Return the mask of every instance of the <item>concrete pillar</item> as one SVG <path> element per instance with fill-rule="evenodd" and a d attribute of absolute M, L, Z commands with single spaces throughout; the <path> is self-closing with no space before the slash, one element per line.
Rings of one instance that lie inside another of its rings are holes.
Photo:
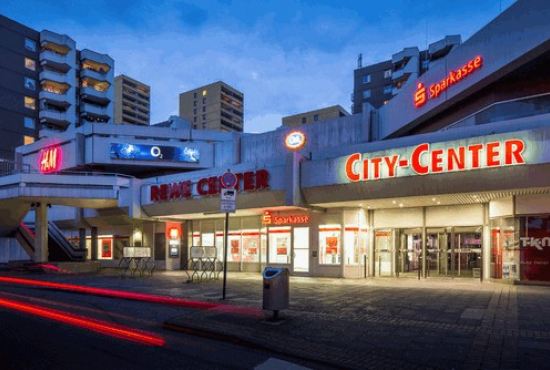
<path fill-rule="evenodd" d="M 48 207 L 44 204 L 38 203 L 35 209 L 35 232 L 36 236 L 35 243 L 35 262 L 48 262 L 48 258 L 49 254 L 48 249 L 48 217 L 47 213 Z"/>
<path fill-rule="evenodd" d="M 98 260 L 98 228 L 96 227 L 91 227 L 91 260 Z"/>
<path fill-rule="evenodd" d="M 489 204 L 483 204 L 484 215 L 484 219 L 482 239 L 482 253 L 481 257 L 482 265 L 482 272 L 481 276 L 482 280 L 490 280 L 490 270 L 491 248 L 491 236 L 490 223 Z"/>
<path fill-rule="evenodd" d="M 375 243 L 374 220 L 374 210 L 367 210 L 368 237 L 367 246 L 368 257 L 369 269 L 368 267 L 369 272 L 369 276 L 375 276 L 375 262 L 376 264 L 375 257 Z"/>
<path fill-rule="evenodd" d="M 79 228 L 79 248 L 86 248 L 86 229 L 84 228 Z"/>
<path fill-rule="evenodd" d="M 422 277 L 425 278 L 427 277 L 427 270 L 429 267 L 428 263 L 427 265 L 428 259 L 427 248 L 426 241 L 427 243 L 426 221 L 426 207 L 422 207 L 422 215 L 423 219 L 422 224 L 422 241 L 421 246 L 422 250 L 421 254 L 422 258 Z"/>

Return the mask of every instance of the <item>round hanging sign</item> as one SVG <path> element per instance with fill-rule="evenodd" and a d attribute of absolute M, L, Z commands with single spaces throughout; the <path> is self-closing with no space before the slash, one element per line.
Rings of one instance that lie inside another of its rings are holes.
<path fill-rule="evenodd" d="M 306 142 L 306 138 L 305 134 L 299 131 L 293 131 L 288 134 L 285 139 L 285 144 L 288 149 L 294 150 L 298 150 L 302 148 L 305 144 Z"/>

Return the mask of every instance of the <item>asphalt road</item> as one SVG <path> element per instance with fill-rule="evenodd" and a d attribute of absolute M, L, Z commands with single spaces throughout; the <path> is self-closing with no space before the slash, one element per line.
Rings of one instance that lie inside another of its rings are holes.
<path fill-rule="evenodd" d="M 285 369 L 300 369 L 301 367 L 281 359 L 276 359 L 268 353 L 227 343 L 164 330 L 161 325 L 167 319 L 185 314 L 186 308 L 177 307 L 44 289 L 2 285 L 0 289 L 0 369 L 102 369 L 255 369 L 262 370 Z M 131 340 L 115 337 L 125 330 L 129 331 Z M 108 328 L 114 326 L 107 334 L 94 331 L 96 327 Z M 92 329 L 75 326 L 92 322 Z M 131 336 L 137 329 L 140 341 Z M 301 363 L 303 367 L 318 368 L 318 366 Z M 40 317 L 45 313 L 55 318 Z M 72 323 L 62 322 L 67 316 Z"/>

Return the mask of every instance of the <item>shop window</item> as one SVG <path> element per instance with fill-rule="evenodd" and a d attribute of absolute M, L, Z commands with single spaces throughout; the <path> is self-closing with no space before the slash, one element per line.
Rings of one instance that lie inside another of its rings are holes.
<path fill-rule="evenodd" d="M 256 230 L 243 230 L 242 235 L 242 240 L 243 252 L 242 254 L 243 258 L 243 262 L 259 262 L 260 246 L 260 233 Z"/>
<path fill-rule="evenodd" d="M 35 129 L 36 127 L 36 121 L 34 118 L 28 117 L 24 117 L 24 126 L 27 128 L 31 129 Z"/>
<path fill-rule="evenodd" d="M 291 236 L 291 227 L 287 226 L 283 227 L 270 227 L 268 231 L 269 235 L 269 263 L 290 264 L 291 262 L 290 256 Z"/>
<path fill-rule="evenodd" d="M 202 246 L 215 246 L 214 233 L 203 233 L 202 236 Z"/>
<path fill-rule="evenodd" d="M 201 246 L 201 236 L 199 232 L 194 232 L 192 236 L 192 246 Z"/>
<path fill-rule="evenodd" d="M 35 71 L 36 69 L 36 61 L 32 59 L 28 58 L 25 58 L 25 67 L 30 70 Z"/>
<path fill-rule="evenodd" d="M 267 228 L 262 228 L 260 231 L 261 254 L 261 263 L 267 263 Z"/>
<path fill-rule="evenodd" d="M 345 261 L 345 265 L 359 265 L 363 263 L 363 257 L 366 253 L 367 229 L 361 229 L 355 225 L 346 225 L 344 233 Z"/>
<path fill-rule="evenodd" d="M 35 99 L 31 97 L 25 96 L 24 99 L 24 103 L 25 107 L 32 110 L 36 110 L 36 99 Z"/>
<path fill-rule="evenodd" d="M 550 281 L 550 216 L 546 215 L 544 216 L 530 216 L 520 217 L 520 235 L 519 239 L 520 259 L 520 275 L 522 280 L 531 281 Z"/>
<path fill-rule="evenodd" d="M 341 253 L 340 252 L 341 243 L 340 241 L 341 225 L 320 225 L 319 228 L 319 264 L 340 264 Z"/>
<path fill-rule="evenodd" d="M 241 262 L 241 233 L 238 231 L 229 232 L 228 239 L 228 262 Z"/>

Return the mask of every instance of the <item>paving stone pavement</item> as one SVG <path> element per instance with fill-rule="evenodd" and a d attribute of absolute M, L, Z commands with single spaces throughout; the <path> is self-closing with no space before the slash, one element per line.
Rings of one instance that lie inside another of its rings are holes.
<path fill-rule="evenodd" d="M 420 280 L 409 278 L 336 279 L 304 277 L 290 277 L 290 309 L 281 311 L 277 321 L 270 320 L 271 312 L 265 311 L 265 316 L 247 316 L 228 309 L 193 310 L 191 314 L 175 317 L 165 323 L 165 328 L 198 335 L 204 335 L 309 360 L 336 368 L 355 369 L 543 369 L 550 367 L 550 287 L 518 286 L 474 280 L 429 278 Z M 164 271 L 147 278 L 123 278 L 114 270 L 105 269 L 99 275 L 42 275 L 32 278 L 49 279 L 62 282 L 224 304 L 261 310 L 263 299 L 263 279 L 260 273 L 228 273 L 226 301 L 222 300 L 222 280 L 186 283 L 184 273 Z"/>

